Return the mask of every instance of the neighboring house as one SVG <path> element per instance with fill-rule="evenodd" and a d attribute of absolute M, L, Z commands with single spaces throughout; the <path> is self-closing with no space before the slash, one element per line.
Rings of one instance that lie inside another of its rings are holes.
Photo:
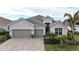
<path fill-rule="evenodd" d="M 79 21 L 78 19 L 75 23 L 74 28 L 75 26 L 75 30 L 74 31 L 79 33 Z M 67 26 L 67 29 L 70 31 L 72 31 L 70 26 L 69 25 L 69 24 L 66 19 L 64 22 Z"/>
<path fill-rule="evenodd" d="M 66 25 L 65 25 L 61 22 L 54 21 L 54 19 L 52 17 L 48 16 L 45 17 L 40 15 L 39 15 L 25 19 L 21 19 L 16 21 L 9 24 L 9 29 L 11 37 L 16 38 L 28 38 L 32 36 L 30 35 L 34 35 L 36 37 L 42 37 L 48 33 L 55 33 L 59 35 L 67 35 L 67 30 Z M 56 31 L 57 29 L 57 33 Z"/>
<path fill-rule="evenodd" d="M 66 35 L 67 37 L 67 24 L 66 26 L 63 22 L 57 21 L 58 22 L 54 22 L 50 27 L 50 32 L 53 33 L 57 34 L 58 35 Z"/>
<path fill-rule="evenodd" d="M 12 22 L 11 20 L 1 17 L 0 18 L 0 29 L 5 29 L 7 32 L 9 29 L 9 28 L 8 24 Z"/>
<path fill-rule="evenodd" d="M 79 34 L 79 21 L 78 19 L 75 23 L 75 32 L 78 32 Z"/>

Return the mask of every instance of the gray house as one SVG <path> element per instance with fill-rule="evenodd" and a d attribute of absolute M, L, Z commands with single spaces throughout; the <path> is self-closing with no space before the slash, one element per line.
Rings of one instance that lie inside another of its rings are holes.
<path fill-rule="evenodd" d="M 57 35 L 67 35 L 67 30 L 65 25 L 61 22 L 55 22 L 53 18 L 49 16 L 43 17 L 45 16 L 38 15 L 37 16 L 31 17 L 26 19 L 18 20 L 15 22 L 10 23 L 9 25 L 9 29 L 11 37 L 16 38 L 26 38 L 27 37 L 28 38 L 32 36 L 30 35 L 34 35 L 36 37 L 43 37 L 41 36 L 45 35 L 50 32 L 51 33 L 56 33 L 57 34 L 55 31 L 57 31 L 54 29 L 58 28 L 58 33 L 59 33 L 60 29 L 59 28 L 61 28 L 61 34 L 59 34 Z"/>

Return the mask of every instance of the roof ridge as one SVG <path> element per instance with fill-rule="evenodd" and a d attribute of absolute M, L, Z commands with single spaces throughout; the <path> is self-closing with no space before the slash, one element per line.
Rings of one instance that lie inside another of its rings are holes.
<path fill-rule="evenodd" d="M 38 20 L 34 19 L 34 20 L 43 24 L 44 24 L 44 23 Z"/>

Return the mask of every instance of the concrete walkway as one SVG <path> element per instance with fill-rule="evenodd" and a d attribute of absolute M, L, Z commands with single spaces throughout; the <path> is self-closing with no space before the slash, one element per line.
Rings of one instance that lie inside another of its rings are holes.
<path fill-rule="evenodd" d="M 0 51 L 44 51 L 44 42 L 43 38 L 33 38 L 35 39 L 27 38 L 13 38 L 5 42 L 0 45 Z"/>

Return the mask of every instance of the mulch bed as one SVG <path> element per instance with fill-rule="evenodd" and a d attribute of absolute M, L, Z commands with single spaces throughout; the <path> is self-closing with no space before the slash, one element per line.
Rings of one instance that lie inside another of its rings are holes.
<path fill-rule="evenodd" d="M 67 44 L 72 45 L 79 45 L 79 41 L 75 40 L 70 40 L 66 42 Z"/>

